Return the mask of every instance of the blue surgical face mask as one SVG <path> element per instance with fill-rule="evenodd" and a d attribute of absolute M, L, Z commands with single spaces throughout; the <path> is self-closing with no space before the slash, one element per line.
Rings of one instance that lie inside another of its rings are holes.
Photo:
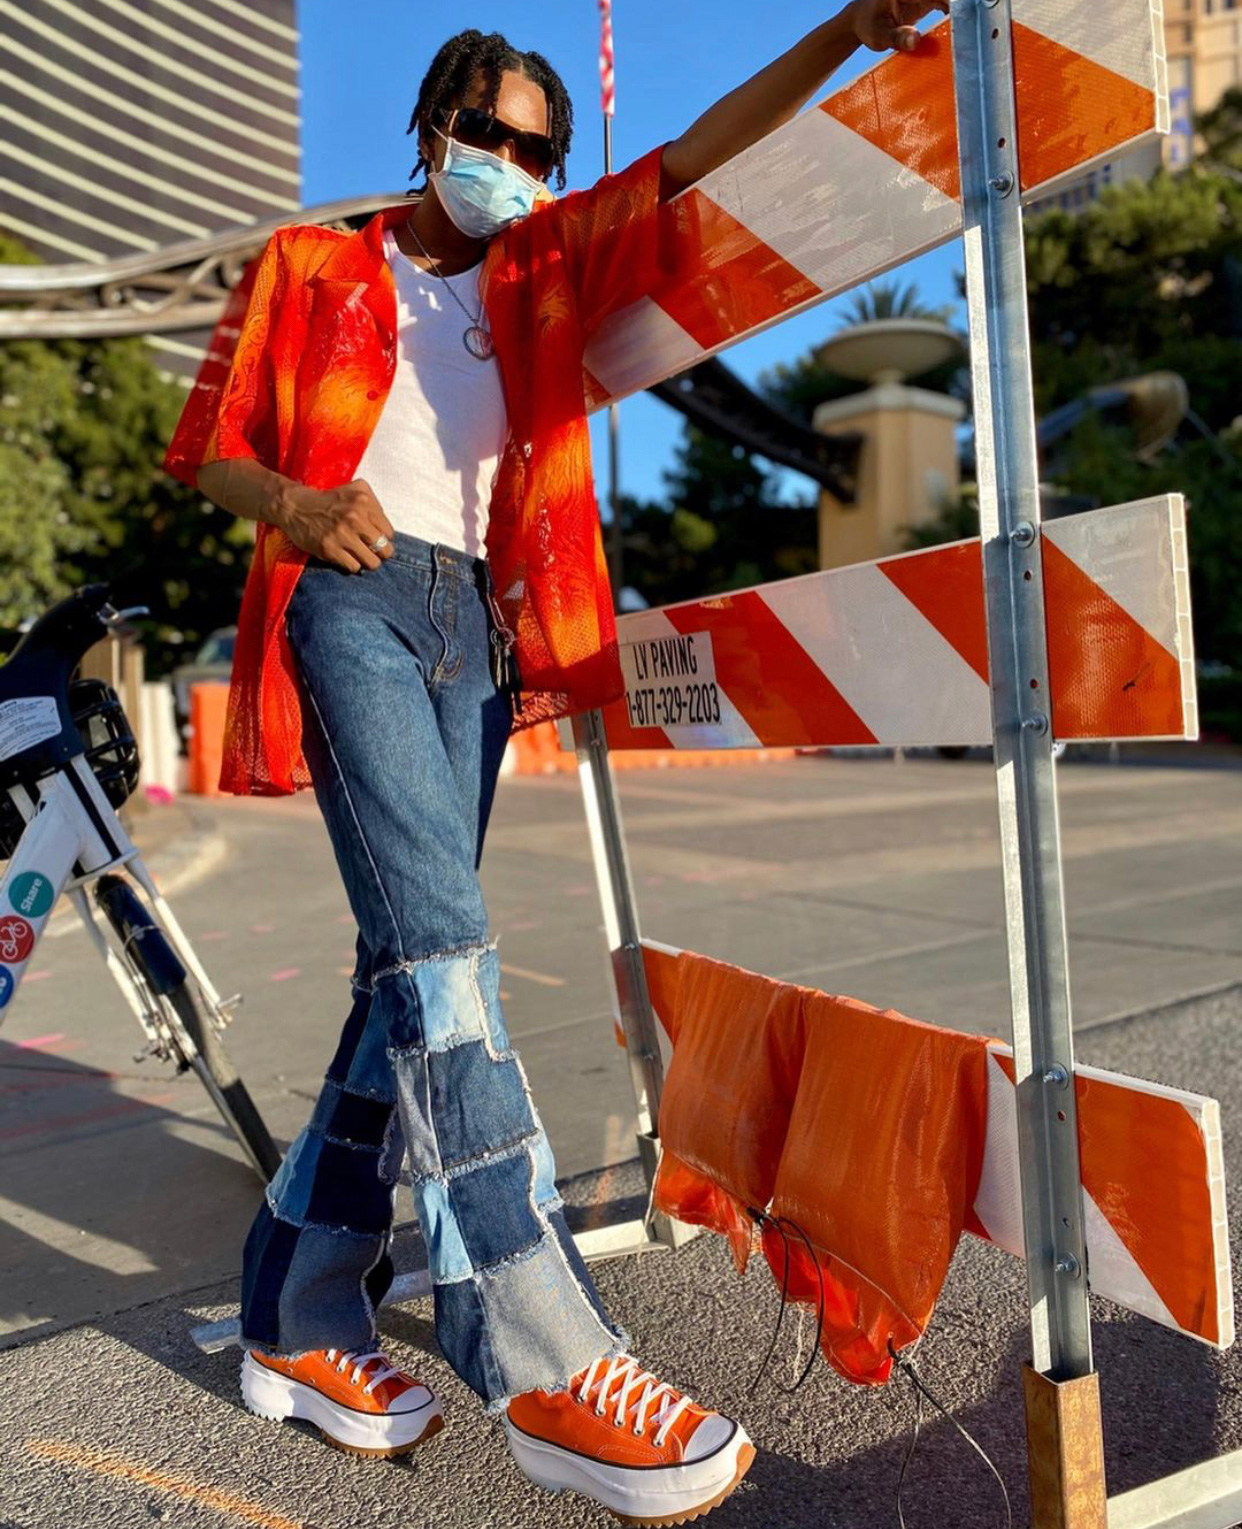
<path fill-rule="evenodd" d="M 490 238 L 532 212 L 544 184 L 518 166 L 487 151 L 464 144 L 440 132 L 446 146 L 443 167 L 428 174 L 446 214 L 463 234 L 476 239 Z"/>

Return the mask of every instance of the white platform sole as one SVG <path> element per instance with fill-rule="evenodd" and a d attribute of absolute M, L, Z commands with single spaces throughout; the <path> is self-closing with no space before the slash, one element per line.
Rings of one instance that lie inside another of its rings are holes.
<path fill-rule="evenodd" d="M 241 1370 L 241 1391 L 244 1404 L 252 1413 L 269 1420 L 303 1419 L 313 1424 L 330 1443 L 348 1452 L 378 1457 L 387 1457 L 406 1452 L 444 1427 L 441 1404 L 435 1394 L 423 1387 L 427 1400 L 410 1410 L 381 1415 L 357 1411 L 330 1400 L 312 1387 L 271 1370 L 246 1353 Z"/>
<path fill-rule="evenodd" d="M 522 1433 L 505 1417 L 504 1424 L 510 1452 L 528 1478 L 550 1491 L 574 1490 L 594 1499 L 624 1522 L 645 1526 L 683 1524 L 708 1512 L 729 1496 L 748 1470 L 756 1452 L 740 1424 L 732 1437 L 708 1459 L 668 1468 L 642 1468 L 610 1466 Z"/>

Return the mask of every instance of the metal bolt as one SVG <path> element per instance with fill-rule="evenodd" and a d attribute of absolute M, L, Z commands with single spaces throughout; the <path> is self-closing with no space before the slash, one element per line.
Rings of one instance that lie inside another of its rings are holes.
<path fill-rule="evenodd" d="M 1001 197 L 1007 196 L 1012 192 L 1014 185 L 1013 176 L 1006 171 L 990 178 L 989 185 Z"/>
<path fill-rule="evenodd" d="M 1069 1080 L 1069 1075 L 1065 1067 L 1059 1064 L 1053 1064 L 1046 1069 L 1043 1074 L 1043 1080 L 1046 1084 L 1053 1085 L 1059 1088 L 1065 1088 Z"/>
<path fill-rule="evenodd" d="M 1035 537 L 1035 528 L 1030 521 L 1020 521 L 1012 530 L 1010 534 L 1010 540 L 1014 545 L 1025 548 L 1033 544 Z"/>
<path fill-rule="evenodd" d="M 1021 725 L 1024 730 L 1037 737 L 1042 737 L 1047 734 L 1049 725 L 1047 717 L 1039 712 L 1023 718 Z"/>
<path fill-rule="evenodd" d="M 1081 1273 L 1081 1266 L 1074 1254 L 1064 1254 L 1054 1262 L 1054 1272 L 1067 1277 L 1077 1279 Z"/>

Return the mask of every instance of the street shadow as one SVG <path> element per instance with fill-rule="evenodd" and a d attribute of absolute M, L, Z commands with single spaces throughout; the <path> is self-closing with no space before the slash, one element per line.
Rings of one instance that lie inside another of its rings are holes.
<path fill-rule="evenodd" d="M 0 1040 L 0 1151 L 3 1155 L 4 1245 L 0 1263 L 0 1348 L 86 1320 L 107 1316 L 175 1290 L 201 1286 L 236 1270 L 241 1241 L 263 1191 L 255 1173 L 232 1155 L 232 1139 L 194 1074 L 177 1074 L 170 1065 L 152 1061 L 114 1072 L 76 1063 L 53 1035 L 37 1046 Z"/>

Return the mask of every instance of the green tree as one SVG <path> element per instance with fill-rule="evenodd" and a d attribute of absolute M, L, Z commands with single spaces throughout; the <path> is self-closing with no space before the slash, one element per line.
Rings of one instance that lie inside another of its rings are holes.
<path fill-rule="evenodd" d="M 818 405 L 865 390 L 870 384 L 836 375 L 822 360 L 818 346 L 789 363 L 778 363 L 760 378 L 760 391 L 774 404 L 809 424 Z M 840 331 L 859 324 L 898 318 L 947 322 L 951 309 L 926 305 L 914 284 L 902 285 L 896 280 L 875 282 L 853 294 L 837 325 Z M 963 397 L 968 396 L 968 372 L 960 359 L 916 378 L 919 387 Z"/>
<path fill-rule="evenodd" d="M 932 307 L 924 303 L 914 282 L 902 285 L 899 280 L 873 282 L 852 294 L 839 327 L 846 328 L 858 324 L 898 318 L 920 319 L 946 322 L 951 315 L 951 308 L 943 306 Z"/>
<path fill-rule="evenodd" d="M 623 495 L 621 506 L 626 583 L 636 588 L 654 606 L 740 588 L 811 570 L 817 566 L 817 520 L 813 501 L 789 504 L 779 500 L 774 476 L 742 450 L 688 425 L 673 466 L 665 475 L 666 499 L 643 502 Z"/>
<path fill-rule="evenodd" d="M 1211 167 L 1228 166 L 1242 170 L 1242 88 L 1232 86 L 1224 92 L 1215 107 L 1196 118 L 1196 131 L 1203 143 L 1203 159 Z"/>
<path fill-rule="evenodd" d="M 1156 369 L 1178 370 L 1188 381 L 1194 410 L 1216 431 L 1227 426 L 1238 411 L 1242 382 L 1242 185 L 1221 174 L 1194 171 L 1176 176 L 1158 173 L 1150 183 L 1134 180 L 1106 190 L 1097 201 L 1075 215 L 1054 209 L 1028 221 L 1026 241 L 1037 408 L 1042 414 L 1101 383 Z"/>
<path fill-rule="evenodd" d="M 1197 168 L 1176 177 L 1160 172 L 1149 183 L 1134 181 L 1106 190 L 1099 200 L 1074 216 L 1054 210 L 1028 222 L 1026 236 L 1037 407 L 1042 414 L 1105 382 L 1156 370 L 1176 370 L 1187 381 L 1193 417 L 1174 444 L 1147 466 L 1135 460 L 1133 435 L 1126 427 L 1089 416 L 1057 451 L 1056 487 L 1109 504 L 1173 490 L 1187 494 L 1192 592 L 1199 655 L 1242 668 L 1242 605 L 1235 594 L 1242 575 L 1242 463 L 1231 428 L 1242 407 L 1242 185 L 1235 177 Z"/>
<path fill-rule="evenodd" d="M 149 669 L 156 674 L 181 659 L 211 628 L 234 620 L 248 557 L 249 529 L 165 475 L 160 467 L 164 450 L 185 399 L 183 388 L 161 379 L 141 339 L 96 340 L 14 341 L 0 345 L 0 626 L 14 627 L 72 588 L 96 579 L 108 582 L 118 603 L 149 605 L 153 616 L 145 626 Z M 0 234 L 0 264 L 29 261 L 23 247 Z"/>

